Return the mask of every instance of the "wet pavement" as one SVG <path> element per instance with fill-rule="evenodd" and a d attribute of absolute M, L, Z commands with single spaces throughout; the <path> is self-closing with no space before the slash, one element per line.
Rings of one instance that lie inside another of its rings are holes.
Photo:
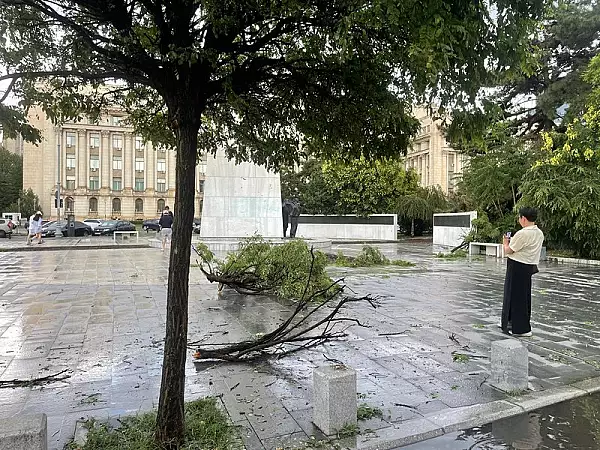
<path fill-rule="evenodd" d="M 462 408 L 507 398 L 487 385 L 490 341 L 506 338 L 497 327 L 501 309 L 504 263 L 493 258 L 451 261 L 432 258 L 431 248 L 423 244 L 380 244 L 380 248 L 390 257 L 407 259 L 418 264 L 415 268 L 349 269 L 331 268 L 332 276 L 343 276 L 354 292 L 380 296 L 380 307 L 374 310 L 366 304 L 350 306 L 345 316 L 359 317 L 370 328 L 350 327 L 348 339 L 279 360 L 257 364 L 207 364 L 197 372 L 190 358 L 187 363 L 186 398 L 219 394 L 233 421 L 241 426 L 248 448 L 256 449 L 295 446 L 309 435 L 320 437 L 311 424 L 311 370 L 333 358 L 357 369 L 359 402 L 381 409 L 383 417 L 360 423 L 359 446 L 385 436 L 388 430 Z M 0 381 L 47 376 L 68 368 L 70 379 L 40 387 L 0 389 L 0 417 L 39 412 L 48 414 L 49 449 L 60 449 L 72 436 L 76 419 L 92 416 L 100 418 L 150 410 L 157 402 L 160 382 L 166 299 L 167 257 L 155 248 L 138 249 L 0 253 Z M 533 308 L 533 337 L 524 341 L 530 350 L 530 389 L 543 390 L 600 375 L 600 326 L 597 294 L 600 268 L 541 264 L 541 272 L 534 277 Z M 190 278 L 190 340 L 211 343 L 232 342 L 269 331 L 286 317 L 290 306 L 265 297 L 250 298 L 227 292 L 218 297 L 216 286 L 207 283 L 197 268 L 192 268 Z M 334 247 L 350 255 L 359 251 L 361 245 L 343 244 Z M 453 362 L 452 351 L 466 352 L 472 356 L 467 362 Z"/>
<path fill-rule="evenodd" d="M 0 239 L 0 252 L 33 251 L 33 252 L 44 251 L 48 251 L 67 250 L 71 249 L 78 250 L 82 249 L 85 250 L 93 248 L 103 249 L 133 247 L 148 247 L 151 238 L 155 238 L 155 233 L 139 232 L 139 236 L 131 235 L 120 235 L 115 239 L 111 236 L 66 237 L 59 236 L 43 239 L 43 244 L 38 244 L 34 238 L 32 245 L 27 245 L 27 235 L 15 235 L 10 239 Z"/>
<path fill-rule="evenodd" d="M 536 411 L 502 420 L 483 426 L 448 434 L 440 437 L 403 447 L 404 450 L 545 450 L 567 449 L 572 450 L 594 450 L 600 448 L 600 397 L 598 394 L 556 404 Z"/>

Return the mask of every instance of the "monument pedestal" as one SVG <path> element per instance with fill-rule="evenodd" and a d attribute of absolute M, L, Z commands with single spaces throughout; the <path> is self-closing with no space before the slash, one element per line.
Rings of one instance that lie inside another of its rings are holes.
<path fill-rule="evenodd" d="M 271 172 L 261 166 L 246 162 L 238 164 L 226 159 L 224 152 L 220 150 L 215 157 L 209 156 L 207 162 L 200 238 L 245 238 L 257 234 L 267 238 L 280 238 L 283 233 L 283 228 L 280 179 L 279 174 Z"/>

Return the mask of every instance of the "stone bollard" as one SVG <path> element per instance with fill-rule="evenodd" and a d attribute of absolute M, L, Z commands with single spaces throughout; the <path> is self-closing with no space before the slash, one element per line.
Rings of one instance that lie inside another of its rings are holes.
<path fill-rule="evenodd" d="M 357 403 L 356 370 L 342 365 L 315 368 L 313 375 L 313 422 L 324 434 L 329 435 L 335 434 L 339 430 L 346 425 L 357 425 Z"/>
<path fill-rule="evenodd" d="M 490 384 L 495 387 L 506 392 L 517 392 L 526 390 L 528 387 L 528 350 L 521 342 L 515 339 L 506 339 L 492 342 L 491 349 L 491 369 Z"/>
<path fill-rule="evenodd" d="M 18 416 L 8 419 L 3 419 L 0 423 L 0 449 L 21 450 L 47 450 L 47 418 L 45 414 L 34 414 L 36 415 Z"/>

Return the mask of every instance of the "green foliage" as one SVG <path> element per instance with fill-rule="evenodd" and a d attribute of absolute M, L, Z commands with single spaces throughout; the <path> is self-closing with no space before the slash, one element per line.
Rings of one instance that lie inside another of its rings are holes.
<path fill-rule="evenodd" d="M 314 214 L 341 215 L 348 214 L 366 215 L 381 213 L 391 213 L 395 211 L 396 199 L 416 190 L 418 186 L 418 179 L 415 173 L 405 171 L 403 162 L 397 158 L 369 161 L 363 158 L 346 161 L 309 159 L 302 167 L 299 172 L 285 168 L 281 173 L 283 198 L 299 197 L 303 213 Z"/>
<path fill-rule="evenodd" d="M 347 424 L 340 428 L 337 432 L 337 438 L 340 439 L 356 436 L 356 435 L 360 434 L 360 430 L 357 424 Z"/>
<path fill-rule="evenodd" d="M 476 242 L 499 243 L 502 241 L 502 236 L 509 231 L 513 232 L 517 225 L 516 220 L 516 214 L 513 216 L 507 216 L 502 220 L 492 223 L 484 212 L 478 212 L 478 217 L 472 221 L 473 229 L 465 238 L 465 242 Z"/>
<path fill-rule="evenodd" d="M 367 267 L 374 266 L 389 265 L 390 261 L 378 248 L 371 246 L 363 246 L 362 251 L 354 258 L 353 265 L 355 267 Z"/>
<path fill-rule="evenodd" d="M 417 188 L 411 193 L 407 195 L 401 196 L 396 199 L 396 210 L 400 217 L 412 220 L 418 219 L 427 220 L 431 220 L 434 213 L 447 210 L 449 206 L 447 199 L 445 195 L 439 186 L 424 188 Z"/>
<path fill-rule="evenodd" d="M 600 189 L 600 56 L 596 56 L 591 62 L 584 79 L 590 83 L 592 90 L 588 99 L 588 106 L 581 119 L 576 119 L 567 126 L 565 133 L 554 132 L 543 134 L 544 142 L 542 156 L 529 171 L 521 189 L 523 196 L 521 203 L 539 207 L 541 214 L 540 221 L 549 241 L 560 248 L 566 246 L 576 250 L 581 257 L 600 258 L 600 211 L 597 207 Z"/>
<path fill-rule="evenodd" d="M 440 253 L 436 254 L 436 258 L 451 260 L 462 259 L 466 258 L 468 255 L 467 251 L 463 250 L 456 250 L 458 251 L 447 253 Z"/>
<path fill-rule="evenodd" d="M 332 286 L 333 280 L 326 274 L 327 256 L 319 251 L 312 251 L 303 240 L 291 240 L 282 245 L 274 245 L 266 241 L 261 236 L 254 236 L 243 241 L 238 251 L 230 253 L 224 261 L 216 261 L 213 255 L 203 243 L 198 245 L 199 254 L 204 263 L 211 264 L 215 262 L 218 270 L 222 276 L 239 280 L 237 281 L 251 280 L 252 285 L 267 293 L 271 293 L 287 299 L 301 299 L 306 290 L 307 297 L 317 292 L 326 290 Z M 307 289 L 306 285 L 310 274 L 310 282 Z"/>
<path fill-rule="evenodd" d="M 482 154 L 476 155 L 471 158 L 463 173 L 463 178 L 459 189 L 465 194 L 476 209 L 486 212 L 492 222 L 502 220 L 507 213 L 511 215 L 520 197 L 519 188 L 527 173 L 527 169 L 532 165 L 539 153 L 531 148 L 526 148 L 521 140 L 504 134 L 498 136 L 500 144 Z"/>
<path fill-rule="evenodd" d="M 360 421 L 368 420 L 377 417 L 382 417 L 383 414 L 380 408 L 372 407 L 365 403 L 361 403 L 363 404 L 358 405 L 357 412 L 357 419 Z"/>
<path fill-rule="evenodd" d="M 19 195 L 19 201 L 13 203 L 7 207 L 7 212 L 20 212 L 23 217 L 27 219 L 37 211 L 42 209 L 41 208 L 38 197 L 31 188 L 24 191 L 21 191 Z"/>
<path fill-rule="evenodd" d="M 0 212 L 18 212 L 18 209 L 10 210 L 19 198 L 22 188 L 23 164 L 21 157 L 0 146 Z"/>
<path fill-rule="evenodd" d="M 346 257 L 340 250 L 338 253 L 334 263 L 338 266 L 349 267 L 367 267 L 378 266 L 395 265 L 401 267 L 413 267 L 415 264 L 408 261 L 400 260 L 394 260 L 390 261 L 378 248 L 366 245 L 356 257 L 352 258 Z"/>
<path fill-rule="evenodd" d="M 155 439 L 155 429 L 156 413 L 152 412 L 130 417 L 121 418 L 119 428 L 111 428 L 105 423 L 94 421 L 88 421 L 88 431 L 86 443 L 82 446 L 72 443 L 67 446 L 68 449 L 76 450 L 161 450 Z M 192 401 L 185 405 L 186 428 L 185 433 L 185 442 L 181 450 L 205 449 L 224 450 L 229 450 L 238 446 L 234 429 L 228 421 L 226 414 L 218 408 L 215 399 L 208 398 Z"/>

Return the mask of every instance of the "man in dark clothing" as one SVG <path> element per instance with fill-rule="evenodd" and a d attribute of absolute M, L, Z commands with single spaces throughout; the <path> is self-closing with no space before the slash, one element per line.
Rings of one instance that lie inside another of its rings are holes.
<path fill-rule="evenodd" d="M 283 228 L 283 237 L 285 238 L 287 234 L 287 231 L 288 225 L 290 221 L 290 216 L 293 209 L 293 203 L 289 200 L 287 199 L 283 201 L 282 206 Z"/>
<path fill-rule="evenodd" d="M 167 240 L 171 241 L 172 233 L 173 216 L 168 207 L 165 207 L 165 209 L 159 220 L 159 223 L 162 242 L 162 251 L 164 252 L 166 246 Z"/>
<path fill-rule="evenodd" d="M 290 221 L 291 225 L 290 232 L 290 237 L 293 238 L 296 236 L 297 226 L 298 228 L 298 222 L 300 214 L 300 203 L 298 199 L 292 199 L 292 208 L 290 214 Z"/>

